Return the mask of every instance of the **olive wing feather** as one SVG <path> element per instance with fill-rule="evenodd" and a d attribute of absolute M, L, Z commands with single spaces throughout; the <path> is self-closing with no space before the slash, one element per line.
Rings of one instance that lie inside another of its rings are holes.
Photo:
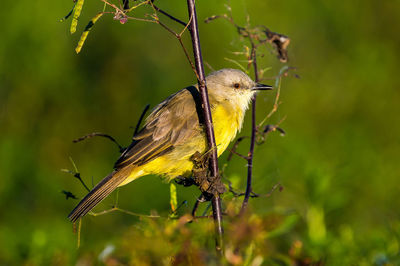
<path fill-rule="evenodd" d="M 133 164 L 141 165 L 173 150 L 175 146 L 183 144 L 195 135 L 200 131 L 199 119 L 197 114 L 195 101 L 191 92 L 186 88 L 172 95 L 157 106 L 148 117 L 143 128 L 138 134 L 134 136 L 133 141 L 129 147 L 124 152 L 115 164 L 115 169 L 120 169 L 128 165 Z"/>

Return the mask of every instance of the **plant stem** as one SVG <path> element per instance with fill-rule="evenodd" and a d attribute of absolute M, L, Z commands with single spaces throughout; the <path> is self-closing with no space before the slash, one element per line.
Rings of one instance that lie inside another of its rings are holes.
<path fill-rule="evenodd" d="M 220 178 L 218 170 L 217 152 L 211 113 L 206 84 L 200 43 L 198 29 L 198 25 L 195 5 L 194 0 L 187 0 L 189 19 L 191 19 L 190 28 L 195 64 L 198 76 L 198 84 L 201 97 L 203 114 L 206 134 L 208 142 L 208 147 L 210 150 L 210 161 L 209 165 L 212 178 L 216 179 Z M 213 215 L 216 232 L 216 249 L 219 255 L 222 255 L 223 249 L 223 232 L 222 223 L 221 200 L 218 192 L 216 192 L 211 200 L 213 209 Z"/>
<path fill-rule="evenodd" d="M 151 3 L 151 4 L 155 10 L 159 12 L 172 20 L 184 26 L 185 26 L 188 24 L 184 22 L 173 16 L 159 8 L 154 4 L 154 0 L 152 0 Z"/>
<path fill-rule="evenodd" d="M 252 192 L 252 179 L 253 161 L 254 151 L 256 136 L 257 127 L 256 122 L 256 93 L 252 99 L 252 131 L 251 135 L 250 146 L 247 162 L 248 166 L 247 177 L 247 184 L 245 194 L 240 212 L 240 216 L 246 211 L 251 192 Z M 251 40 L 251 55 L 255 78 L 255 82 L 258 83 L 259 81 L 258 70 L 256 58 L 256 48 L 253 42 Z"/>

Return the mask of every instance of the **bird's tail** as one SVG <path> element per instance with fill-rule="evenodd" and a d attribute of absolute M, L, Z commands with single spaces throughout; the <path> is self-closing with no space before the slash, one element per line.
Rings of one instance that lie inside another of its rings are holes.
<path fill-rule="evenodd" d="M 68 217 L 72 222 L 78 221 L 77 220 L 85 215 L 99 203 L 111 193 L 125 180 L 127 176 L 126 169 L 120 169 L 122 170 L 115 171 L 110 174 L 103 179 L 88 193 L 72 211 Z"/>

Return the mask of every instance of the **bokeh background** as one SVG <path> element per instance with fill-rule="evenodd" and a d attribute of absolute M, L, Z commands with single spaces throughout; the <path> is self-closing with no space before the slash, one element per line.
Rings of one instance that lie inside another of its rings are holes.
<path fill-rule="evenodd" d="M 244 24 L 248 14 L 253 25 L 262 24 L 291 38 L 288 66 L 296 67 L 300 80 L 291 75 L 282 80 L 281 104 L 278 111 L 268 123 L 275 123 L 287 117 L 281 125 L 288 133 L 284 138 L 273 132 L 264 144 L 256 148 L 254 176 L 254 190 L 264 195 L 279 181 L 284 191 L 275 191 L 271 197 L 251 200 L 252 211 L 257 214 L 279 214 L 286 226 L 277 234 L 267 239 L 269 246 L 279 254 L 286 254 L 294 247 L 301 248 L 303 253 L 315 261 L 321 260 L 329 265 L 398 265 L 400 246 L 399 194 L 400 154 L 400 99 L 398 71 L 400 36 L 399 1 L 285 1 L 271 0 L 267 1 L 241 0 L 230 3 L 237 23 Z M 86 1 L 76 34 L 69 35 L 70 21 L 58 22 L 72 8 L 72 1 L 53 2 L 20 0 L 4 2 L 0 12 L 1 29 L 0 58 L 0 265 L 24 264 L 31 265 L 90 263 L 102 263 L 97 256 L 108 247 L 113 247 L 125 237 L 127 230 L 140 230 L 140 218 L 119 213 L 85 218 L 82 227 L 81 246 L 78 250 L 76 237 L 66 216 L 78 201 L 64 198 L 63 190 L 72 192 L 78 197 L 84 196 L 85 190 L 75 178 L 59 169 L 74 169 L 69 158 L 73 159 L 88 185 L 101 179 L 110 171 L 119 153 L 115 145 L 105 139 L 95 138 L 74 145 L 72 139 L 97 131 L 108 133 L 125 145 L 129 144 L 134 127 L 146 103 L 153 106 L 172 93 L 196 81 L 176 39 L 157 24 L 131 21 L 123 25 L 108 15 L 99 20 L 91 32 L 81 53 L 77 56 L 74 49 L 85 25 L 104 5 L 99 1 Z M 119 190 L 119 207 L 143 214 L 154 212 L 167 216 L 169 212 L 169 185 L 157 177 L 150 175 Z M 231 52 L 240 51 L 245 43 L 239 39 L 235 30 L 227 22 L 218 20 L 210 24 L 199 23 L 204 60 L 215 69 L 236 66 L 223 58 L 243 60 Z M 226 167 L 225 176 L 233 181 L 238 190 L 244 190 L 246 163 L 238 157 Z M 225 1 L 199 1 L 198 6 L 199 19 L 226 12 Z M 264 76 L 274 77 L 284 65 L 277 60 L 270 47 L 259 60 L 260 67 L 271 67 Z M 189 212 L 199 192 L 194 188 L 178 187 L 178 202 L 188 201 L 179 214 Z M 187 17 L 185 2 L 160 2 L 159 6 L 183 19 Z M 273 94 L 260 94 L 258 105 L 258 116 L 260 120 L 272 109 Z M 95 210 L 103 210 L 113 204 L 114 194 Z M 248 115 L 242 135 L 249 135 Z M 138 10 L 138 16 L 145 14 L 148 10 Z M 226 161 L 225 154 L 220 161 L 221 167 Z M 248 144 L 244 142 L 241 151 L 245 152 Z"/>

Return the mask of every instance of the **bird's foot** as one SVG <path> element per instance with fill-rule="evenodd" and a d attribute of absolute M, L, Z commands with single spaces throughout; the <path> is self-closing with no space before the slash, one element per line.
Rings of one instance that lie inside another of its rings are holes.
<path fill-rule="evenodd" d="M 184 187 L 188 187 L 196 184 L 193 178 L 191 177 L 188 178 L 188 177 L 179 176 L 174 179 L 176 184 L 186 186 Z"/>

